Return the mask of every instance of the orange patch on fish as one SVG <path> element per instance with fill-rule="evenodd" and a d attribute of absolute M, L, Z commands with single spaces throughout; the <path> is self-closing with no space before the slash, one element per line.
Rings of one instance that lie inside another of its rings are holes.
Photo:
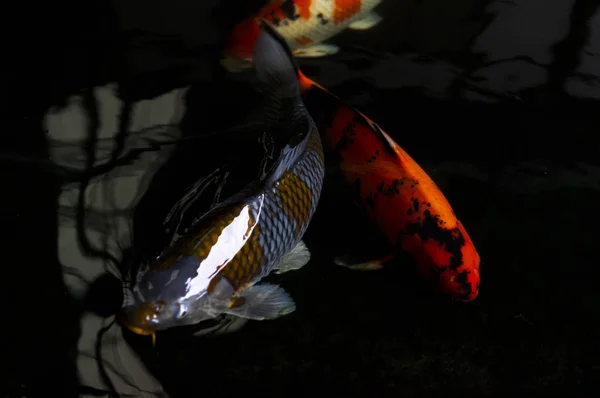
<path fill-rule="evenodd" d="M 240 22 L 232 31 L 226 39 L 225 49 L 225 53 L 227 56 L 244 59 L 252 57 L 253 46 L 259 34 L 260 30 L 258 25 L 254 18 L 249 18 Z"/>
<path fill-rule="evenodd" d="M 258 14 L 258 18 L 263 18 L 269 22 L 274 23 L 282 20 L 286 18 L 286 16 L 280 6 L 285 2 L 282 0 L 278 1 L 272 1 L 260 10 Z"/>
<path fill-rule="evenodd" d="M 294 2 L 296 6 L 296 9 L 298 13 L 301 18 L 306 20 L 310 18 L 311 16 L 311 12 L 310 8 L 313 0 L 295 0 Z"/>
<path fill-rule="evenodd" d="M 307 46 L 313 43 L 313 40 L 310 38 L 305 36 L 301 36 L 295 39 L 295 41 L 301 46 Z"/>
<path fill-rule="evenodd" d="M 343 22 L 351 18 L 360 12 L 362 0 L 334 0 L 333 21 L 334 24 L 338 24 Z"/>
<path fill-rule="evenodd" d="M 309 220 L 310 214 L 310 210 L 312 206 L 312 192 L 305 182 L 292 172 L 287 172 L 282 178 L 277 189 L 277 195 L 281 201 L 283 210 L 290 221 L 296 222 L 296 228 L 295 233 L 297 238 L 302 230 L 301 229 Z"/>

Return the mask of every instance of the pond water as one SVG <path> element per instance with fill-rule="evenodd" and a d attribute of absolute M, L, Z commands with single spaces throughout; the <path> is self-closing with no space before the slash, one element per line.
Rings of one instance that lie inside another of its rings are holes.
<path fill-rule="evenodd" d="M 596 1 L 490 1 L 384 0 L 375 9 L 383 20 L 368 30 L 347 29 L 326 41 L 339 47 L 339 52 L 325 57 L 296 59 L 303 72 L 379 124 L 436 182 L 463 223 L 481 256 L 481 289 L 476 300 L 463 304 L 435 295 L 401 267 L 369 272 L 349 271 L 333 264 L 332 256 L 349 247 L 374 250 L 382 240 L 360 216 L 350 198 L 326 176 L 322 198 L 304 239 L 313 257 L 300 271 L 268 278 L 283 285 L 298 306 L 294 313 L 272 321 L 251 321 L 238 331 L 219 335 L 209 332 L 216 322 L 161 332 L 154 348 L 149 337 L 135 335 L 115 322 L 115 313 L 132 297 L 126 288 L 137 266 L 157 253 L 215 203 L 235 193 L 259 174 L 265 151 L 261 142 L 261 103 L 252 69 L 239 74 L 226 73 L 219 63 L 223 40 L 235 24 L 260 8 L 262 1 L 90 3 L 89 9 L 67 1 L 21 12 L 45 34 L 14 40 L 23 55 L 11 57 L 6 134 L 2 151 L 8 284 L 7 351 L 9 397 L 48 396 L 229 396 L 255 393 L 264 396 L 309 396 L 317 393 L 360 397 L 463 393 L 570 392 L 600 387 L 598 268 L 596 250 L 600 217 L 594 207 L 600 201 L 600 163 L 594 137 L 600 126 L 600 12 Z"/>

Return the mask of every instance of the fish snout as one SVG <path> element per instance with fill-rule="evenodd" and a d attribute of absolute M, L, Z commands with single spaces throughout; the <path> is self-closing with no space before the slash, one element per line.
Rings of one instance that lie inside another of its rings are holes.
<path fill-rule="evenodd" d="M 469 271 L 461 270 L 457 272 L 442 273 L 440 282 L 441 284 L 441 290 L 445 293 L 451 296 L 453 300 L 461 302 L 470 302 L 476 299 L 479 292 L 479 276 L 476 270 Z"/>
<path fill-rule="evenodd" d="M 161 318 L 164 317 L 165 305 L 161 302 L 156 303 L 144 303 L 137 305 L 128 306 L 123 309 L 119 318 L 120 323 L 124 325 L 128 329 L 133 332 L 140 335 L 153 335 L 159 326 Z"/>

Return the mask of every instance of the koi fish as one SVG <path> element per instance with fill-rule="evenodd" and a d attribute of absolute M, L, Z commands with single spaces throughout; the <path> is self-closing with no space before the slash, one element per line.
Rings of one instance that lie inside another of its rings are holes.
<path fill-rule="evenodd" d="M 421 277 L 436 284 L 442 292 L 460 301 L 470 301 L 476 298 L 479 292 L 480 278 L 479 272 L 480 258 L 471 239 L 446 198 L 428 174 L 378 125 L 359 111 L 304 75 L 294 62 L 304 103 L 321 133 L 329 162 L 336 163 L 346 184 L 354 189 L 367 216 L 385 235 L 395 250 L 401 250 L 411 255 Z M 382 258 L 355 264 L 336 259 L 336 264 L 359 270 L 379 269 L 389 260 L 395 257 L 396 252 Z"/>
<path fill-rule="evenodd" d="M 339 52 L 339 47 L 324 42 L 347 28 L 357 30 L 367 30 L 378 24 L 383 18 L 372 10 L 383 0 L 272 0 L 254 15 L 240 22 L 232 31 L 226 39 L 224 54 L 221 63 L 225 69 L 231 72 L 243 70 L 251 65 L 252 47 L 259 33 L 259 24 L 261 20 L 265 20 L 275 28 L 280 35 L 284 38 L 296 57 L 320 57 L 329 55 Z"/>
<path fill-rule="evenodd" d="M 480 258 L 470 237 L 462 224 L 456 216 L 449 202 L 435 183 L 410 155 L 402 148 L 377 124 L 360 112 L 305 76 L 298 69 L 298 75 L 305 104 L 320 129 L 328 158 L 337 163 L 344 182 L 355 190 L 368 217 L 385 235 L 394 247 L 410 254 L 416 265 L 418 274 L 423 278 L 437 284 L 442 292 L 460 301 L 471 301 L 477 297 L 480 283 L 479 267 Z M 394 255 L 374 260 L 357 264 L 349 264 L 338 259 L 335 263 L 359 270 L 379 269 Z"/>
<path fill-rule="evenodd" d="M 302 239 L 319 201 L 324 175 L 324 163 L 323 150 L 318 130 L 302 103 L 297 79 L 293 69 L 291 52 L 271 36 L 272 31 L 263 28 L 254 46 L 254 65 L 259 80 L 266 85 L 273 100 L 269 110 L 280 109 L 279 115 L 274 115 L 287 140 L 274 165 L 263 179 L 249 184 L 246 188 L 215 206 L 190 227 L 187 233 L 162 252 L 142 275 L 133 289 L 134 303 L 124 308 L 121 320 L 126 327 L 138 334 L 155 336 L 156 331 L 178 326 L 193 325 L 205 320 L 215 320 L 222 315 L 254 320 L 274 319 L 295 311 L 295 302 L 279 285 L 258 282 L 272 272 L 281 273 L 301 268 L 310 260 L 310 254 Z"/>

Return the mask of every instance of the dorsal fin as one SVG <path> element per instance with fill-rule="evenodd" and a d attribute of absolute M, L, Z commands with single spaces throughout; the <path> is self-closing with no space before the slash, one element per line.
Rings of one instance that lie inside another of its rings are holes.
<path fill-rule="evenodd" d="M 380 138 L 386 145 L 386 149 L 398 156 L 402 156 L 404 151 L 400 148 L 398 144 L 376 123 L 372 121 L 365 116 L 361 114 L 365 120 L 371 128 L 375 134 L 377 134 Z"/>
<path fill-rule="evenodd" d="M 398 157 L 402 158 L 406 156 L 406 152 L 382 129 L 379 125 L 370 119 L 353 106 L 340 99 L 336 95 L 336 98 L 347 106 L 351 109 L 364 121 L 366 125 L 370 127 L 371 131 L 383 142 L 387 151 L 391 154 Z"/>
<path fill-rule="evenodd" d="M 261 32 L 255 44 L 253 52 L 254 64 L 259 80 L 264 83 L 270 88 L 269 101 L 265 103 L 266 115 L 269 120 L 275 122 L 270 126 L 274 128 L 273 135 L 275 142 L 283 146 L 275 164 L 262 183 L 269 185 L 277 180 L 296 163 L 306 149 L 306 143 L 313 128 L 313 121 L 305 108 L 300 95 L 300 89 L 297 76 L 298 68 L 292 53 L 284 39 L 263 19 L 260 23 Z"/>

